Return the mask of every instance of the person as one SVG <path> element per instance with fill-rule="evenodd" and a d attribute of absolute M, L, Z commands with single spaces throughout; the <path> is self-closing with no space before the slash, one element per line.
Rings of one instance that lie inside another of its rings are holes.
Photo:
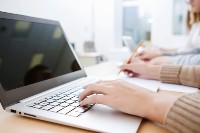
<path fill-rule="evenodd" d="M 38 82 L 49 79 L 53 77 L 51 70 L 46 66 L 41 64 L 37 65 L 27 71 L 24 77 L 24 85 L 28 85 Z"/>
<path fill-rule="evenodd" d="M 157 51 L 147 50 L 143 50 L 141 54 L 139 55 L 140 59 L 149 61 L 150 64 L 158 64 L 156 65 L 163 64 L 175 64 L 188 65 L 192 64 L 193 65 L 200 64 L 200 21 L 200 1 L 198 0 L 187 0 L 187 1 L 190 6 L 190 10 L 187 16 L 187 26 L 190 31 L 188 36 L 188 40 L 185 45 L 180 49 L 176 51 L 170 52 L 155 50 Z"/>
<path fill-rule="evenodd" d="M 111 81 L 102 81 L 95 83 L 86 86 L 84 91 L 80 95 L 81 106 L 85 106 L 89 104 L 103 104 L 118 110 L 129 114 L 138 116 L 143 117 L 156 122 L 163 124 L 165 128 L 172 132 L 176 133 L 195 133 L 200 132 L 200 91 L 190 94 L 183 95 L 179 96 L 161 93 L 157 93 L 146 89 L 142 87 L 129 83 L 122 80 L 113 80 Z M 130 76 L 135 76 L 148 79 L 158 79 L 162 82 L 172 83 L 177 84 L 181 84 L 200 88 L 200 66 L 196 65 L 190 66 L 182 65 L 151 65 L 139 60 L 134 63 L 125 65 L 120 68 L 124 71 Z M 97 94 L 99 95 L 92 95 Z"/>

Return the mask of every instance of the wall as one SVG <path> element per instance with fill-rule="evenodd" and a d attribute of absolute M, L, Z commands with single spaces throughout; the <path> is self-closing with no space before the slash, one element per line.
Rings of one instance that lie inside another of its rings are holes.
<path fill-rule="evenodd" d="M 186 39 L 187 39 L 185 35 L 179 36 L 181 35 L 175 35 L 171 34 L 173 33 L 173 1 L 175 0 L 155 0 L 155 5 L 153 15 L 154 20 L 152 26 L 152 43 L 157 46 L 159 47 L 170 48 L 176 48 L 180 47 L 185 44 Z"/>
<path fill-rule="evenodd" d="M 123 23 L 122 25 L 123 19 L 122 13 L 123 11 L 123 0 L 93 0 L 95 1 L 94 4 L 94 33 L 95 37 L 94 38 L 97 49 L 99 51 L 107 56 L 111 55 L 112 54 L 111 51 L 122 46 L 122 29 Z"/>
<path fill-rule="evenodd" d="M 64 29 L 69 40 L 77 45 L 77 51 L 82 51 L 82 46 L 84 41 L 87 40 L 91 40 L 92 38 L 92 33 L 93 29 L 92 24 L 92 0 L 39 0 L 8 0 L 0 0 L 0 11 L 8 12 L 13 13 L 31 16 L 36 17 L 46 18 L 48 19 L 59 20 L 61 23 Z"/>
<path fill-rule="evenodd" d="M 0 11 L 2 11 L 19 14 L 31 16 L 44 18 L 58 20 L 60 21 L 70 41 L 76 44 L 76 49 L 79 53 L 83 51 L 83 45 L 84 41 L 89 40 L 94 40 L 98 51 L 103 52 L 108 50 L 104 48 L 107 47 L 110 49 L 116 46 L 121 46 L 122 26 L 122 0 L 55 0 L 33 0 L 29 1 L 25 0 L 12 0 L 12 2 L 9 0 L 0 0 Z"/>

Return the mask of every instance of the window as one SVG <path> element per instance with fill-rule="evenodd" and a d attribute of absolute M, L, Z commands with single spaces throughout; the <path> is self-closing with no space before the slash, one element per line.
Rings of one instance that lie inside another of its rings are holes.
<path fill-rule="evenodd" d="M 143 39 L 146 40 L 150 40 L 151 38 L 151 25 L 153 21 L 152 14 L 153 4 L 152 0 L 147 1 L 137 0 L 126 0 L 124 1 L 123 10 L 123 36 L 131 36 L 132 38 L 135 42 L 136 43 L 141 42 L 139 41 Z"/>
<path fill-rule="evenodd" d="M 186 6 L 188 6 L 186 2 L 187 1 L 181 0 L 174 0 L 173 18 L 173 34 L 176 35 L 183 35 L 187 33 L 186 23 L 187 9 L 188 7 Z"/>

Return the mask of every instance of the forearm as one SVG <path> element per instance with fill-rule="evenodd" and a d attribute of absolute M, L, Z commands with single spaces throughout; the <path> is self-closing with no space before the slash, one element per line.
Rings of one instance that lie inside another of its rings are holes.
<path fill-rule="evenodd" d="M 176 65 L 199 65 L 200 63 L 200 54 L 191 54 L 189 55 L 185 55 L 177 56 L 174 58 L 172 63 Z"/>
<path fill-rule="evenodd" d="M 191 133 L 195 133 L 200 132 L 200 110 L 199 112 L 200 106 L 200 101 L 199 96 L 200 98 L 200 92 L 192 94 L 188 94 L 178 99 L 169 110 L 165 120 L 165 125 L 168 130 L 172 132 Z"/>
<path fill-rule="evenodd" d="M 195 54 L 200 54 L 200 48 L 195 48 L 185 51 L 169 52 L 165 52 L 164 51 L 163 56 L 173 56 L 182 55 Z"/>
<path fill-rule="evenodd" d="M 158 93 L 154 93 L 156 94 L 151 95 L 151 99 L 149 99 L 149 104 L 150 105 L 146 106 L 146 110 L 145 117 L 146 118 L 150 120 L 158 122 L 162 124 L 166 124 L 165 123 L 166 116 L 169 110 L 174 103 L 178 98 L 178 96 L 166 94 Z"/>

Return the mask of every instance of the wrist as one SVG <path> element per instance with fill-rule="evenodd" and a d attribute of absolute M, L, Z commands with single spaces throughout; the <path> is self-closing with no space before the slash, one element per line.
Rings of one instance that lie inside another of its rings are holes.
<path fill-rule="evenodd" d="M 166 123 L 165 122 L 165 119 L 167 114 L 169 110 L 176 100 L 177 100 L 178 96 L 166 94 L 158 93 L 154 93 L 156 94 L 151 95 L 151 99 L 149 99 L 149 110 L 146 112 L 145 117 L 146 118 L 150 120 L 158 122 L 162 124 Z"/>
<path fill-rule="evenodd" d="M 151 77 L 151 79 L 158 80 L 160 79 L 160 74 L 161 66 L 159 65 L 149 65 L 149 67 L 147 71 L 150 73 Z"/>

